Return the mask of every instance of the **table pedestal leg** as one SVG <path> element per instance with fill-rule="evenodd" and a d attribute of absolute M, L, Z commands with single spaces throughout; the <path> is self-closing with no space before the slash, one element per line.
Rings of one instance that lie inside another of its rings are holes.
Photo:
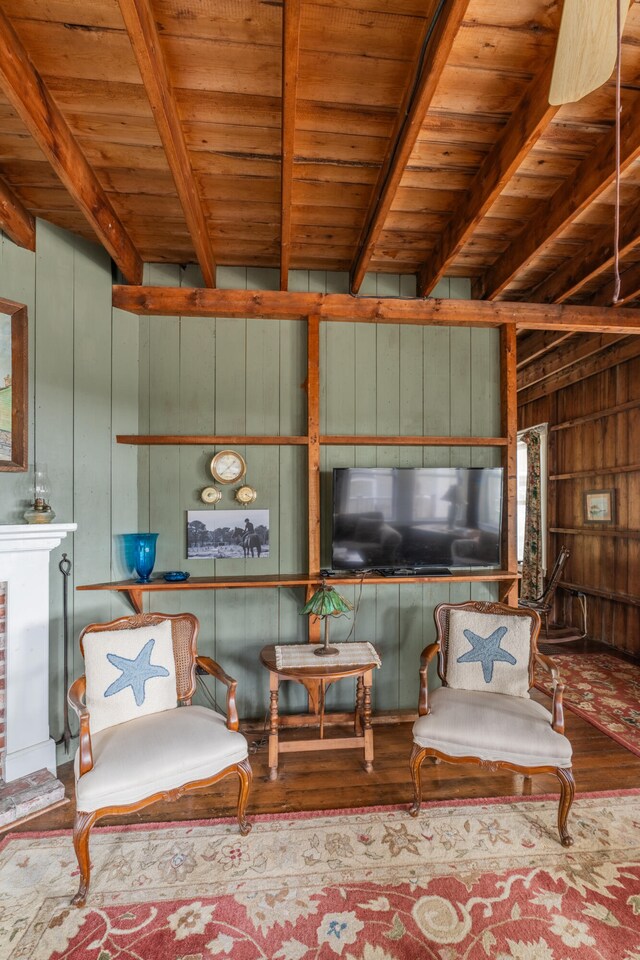
<path fill-rule="evenodd" d="M 363 711 L 362 715 L 364 735 L 364 745 L 365 767 L 366 772 L 371 772 L 373 768 L 374 749 L 373 742 L 373 730 L 371 720 L 371 701 L 372 671 L 368 671 L 364 674 L 363 683 Z"/>
<path fill-rule="evenodd" d="M 268 746 L 269 777 L 271 781 L 277 779 L 278 773 L 278 730 L 279 726 L 278 715 L 278 705 L 279 679 L 277 674 L 270 673 L 270 726 Z"/>

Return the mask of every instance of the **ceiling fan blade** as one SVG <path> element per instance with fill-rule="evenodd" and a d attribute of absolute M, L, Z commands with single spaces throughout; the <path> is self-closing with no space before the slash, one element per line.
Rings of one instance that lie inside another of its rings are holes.
<path fill-rule="evenodd" d="M 615 67 L 617 52 L 616 1 L 620 4 L 621 23 L 623 28 L 629 6 L 629 0 L 564 0 L 548 103 L 555 105 L 576 102 L 606 82 L 610 77 Z"/>

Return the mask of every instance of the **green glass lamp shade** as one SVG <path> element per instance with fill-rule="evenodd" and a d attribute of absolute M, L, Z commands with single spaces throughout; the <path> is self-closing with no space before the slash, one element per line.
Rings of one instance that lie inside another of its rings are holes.
<path fill-rule="evenodd" d="M 325 620 L 324 639 L 323 644 L 317 646 L 314 652 L 318 656 L 339 654 L 339 650 L 335 647 L 330 647 L 328 641 L 329 617 L 342 615 L 353 609 L 352 604 L 344 598 L 332 587 L 323 583 L 302 608 L 301 615 L 310 615 Z"/>
<path fill-rule="evenodd" d="M 304 606 L 301 611 L 301 615 L 314 615 L 320 618 L 346 613 L 353 609 L 352 604 L 340 595 L 333 587 L 322 584 Z"/>

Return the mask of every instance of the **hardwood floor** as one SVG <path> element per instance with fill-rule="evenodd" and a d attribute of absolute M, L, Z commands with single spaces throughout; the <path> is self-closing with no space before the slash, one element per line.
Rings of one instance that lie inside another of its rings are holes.
<path fill-rule="evenodd" d="M 376 724 L 374 731 L 375 756 L 373 773 L 364 772 L 361 754 L 354 750 L 293 753 L 281 756 L 278 780 L 271 782 L 268 778 L 266 742 L 262 739 L 252 747 L 251 762 L 255 776 L 247 814 L 291 813 L 295 811 L 410 803 L 412 792 L 409 770 L 411 743 L 411 722 L 391 724 Z M 573 745 L 577 794 L 596 791 L 634 788 L 640 786 L 640 758 L 567 709 L 566 714 L 566 732 Z M 423 790 L 425 801 L 509 796 L 523 794 L 523 777 L 502 772 L 492 773 L 477 767 L 425 763 L 423 767 Z M 234 815 L 237 785 L 235 778 L 230 777 L 208 790 L 189 795 L 174 803 L 157 803 L 129 817 L 106 819 L 103 823 L 136 823 L 199 819 Z M 14 828 L 18 830 L 46 830 L 72 827 L 74 810 L 73 802 Z M 556 793 L 559 787 L 556 777 L 533 778 L 532 794 Z M 72 762 L 59 767 L 58 775 L 66 786 L 68 796 L 73 797 L 73 779 Z M 612 652 L 611 648 L 581 643 L 581 650 Z M 550 699 L 534 690 L 535 698 L 548 705 Z M 571 645 L 562 645 L 562 652 L 569 652 Z M 548 646 L 544 652 L 561 652 Z M 295 736 L 295 730 L 284 735 Z"/>

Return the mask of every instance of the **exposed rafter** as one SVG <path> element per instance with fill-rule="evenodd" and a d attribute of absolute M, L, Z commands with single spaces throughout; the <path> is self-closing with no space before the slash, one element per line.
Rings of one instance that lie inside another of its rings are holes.
<path fill-rule="evenodd" d="M 486 327 L 514 324 L 521 329 L 549 329 L 580 332 L 640 333 L 640 310 L 616 310 L 568 305 L 515 303 L 504 301 L 478 301 L 451 299 L 438 299 L 354 297 L 349 295 L 274 291 L 221 290 L 167 287 L 131 287 L 115 285 L 113 289 L 113 306 L 136 314 L 149 315 L 291 319 L 303 319 L 315 313 L 325 320 L 351 320 L 355 322 L 396 323 Z"/>
<path fill-rule="evenodd" d="M 418 293 L 422 296 L 428 295 L 445 273 L 448 266 L 468 239 L 560 108 L 548 103 L 549 87 L 553 65 L 550 61 L 526 90 L 520 101 L 493 147 L 486 156 L 454 217 L 449 222 L 436 248 L 419 272 Z"/>
<path fill-rule="evenodd" d="M 155 20 L 148 0 L 119 0 L 120 7 L 170 168 L 206 286 L 215 287 L 215 260 L 201 199 L 199 195 L 183 130 L 173 92 Z"/>
<path fill-rule="evenodd" d="M 292 190 L 294 159 L 296 108 L 299 54 L 301 7 L 301 0 L 288 0 L 283 6 L 282 79 L 281 163 L 281 241 L 280 264 L 280 290 L 287 290 L 290 258 Z"/>
<path fill-rule="evenodd" d="M 615 178 L 615 129 L 600 138 L 593 151 L 583 160 L 567 182 L 563 182 L 552 196 L 540 205 L 535 215 L 523 231 L 522 235 L 474 285 L 473 294 L 475 298 L 493 299 L 505 289 L 513 278 L 543 246 L 556 238 L 567 224 L 582 212 L 608 188 Z M 640 103 L 640 94 L 636 93 L 625 105 L 621 130 L 621 170 L 623 171 L 640 156 L 640 125 L 637 120 Z"/>
<path fill-rule="evenodd" d="M 614 294 L 615 280 L 611 279 L 593 296 L 589 300 L 589 304 L 598 306 L 602 305 L 607 306 L 621 307 L 640 299 L 640 264 L 635 263 L 621 274 L 621 288 L 618 301 L 612 304 Z"/>
<path fill-rule="evenodd" d="M 591 239 L 580 252 L 572 257 L 538 286 L 526 299 L 536 302 L 563 302 L 575 295 L 592 279 L 614 266 L 614 234 L 612 213 L 611 221 L 596 229 Z M 620 224 L 620 237 L 619 246 L 621 259 L 640 244 L 640 207 L 629 206 L 623 212 Z"/>
<path fill-rule="evenodd" d="M 16 244 L 31 250 L 35 250 L 35 220 L 19 199 L 4 180 L 0 176 L 0 229 Z"/>
<path fill-rule="evenodd" d="M 523 390 L 539 382 L 558 375 L 575 364 L 583 361 L 603 351 L 622 339 L 621 334 L 594 334 L 585 338 L 573 336 L 569 341 L 562 344 L 552 353 L 530 363 L 518 372 L 518 391 Z"/>
<path fill-rule="evenodd" d="M 350 273 L 351 290 L 355 293 L 359 290 L 367 270 L 376 243 L 379 237 L 392 204 L 401 179 L 446 64 L 450 51 L 468 7 L 469 0 L 451 0 L 440 7 L 439 18 L 431 36 L 416 89 L 407 91 L 386 156 L 381 168 L 366 219 L 358 249 Z"/>
<path fill-rule="evenodd" d="M 98 237 L 127 280 L 138 284 L 142 277 L 142 261 L 93 170 L 87 161 L 70 129 L 68 124 L 31 61 L 22 43 L 2 10 L 0 10 L 0 82 L 4 91 L 74 201 L 81 210 Z"/>
<path fill-rule="evenodd" d="M 554 331 L 534 331 L 517 340 L 517 365 L 518 369 L 550 352 L 574 334 L 568 333 L 558 333 Z"/>
<path fill-rule="evenodd" d="M 625 339 L 604 351 L 592 356 L 580 363 L 575 364 L 571 367 L 557 376 L 550 377 L 543 381 L 521 391 L 518 396 L 518 405 L 522 406 L 533 401 L 552 394 L 564 388 L 640 355 L 640 337 L 633 336 Z"/>

